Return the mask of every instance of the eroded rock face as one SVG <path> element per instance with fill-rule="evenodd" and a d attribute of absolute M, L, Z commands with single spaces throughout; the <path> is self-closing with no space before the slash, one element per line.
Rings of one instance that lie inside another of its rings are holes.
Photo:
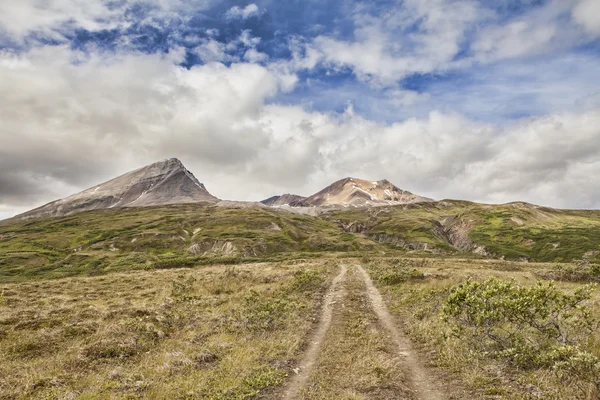
<path fill-rule="evenodd" d="M 183 165 L 178 159 L 172 158 L 130 172 L 104 183 L 97 185 L 77 194 L 52 202 L 41 207 L 17 216 L 20 220 L 29 218 L 63 216 L 83 211 L 114 208 L 204 202 L 215 202 L 219 200 L 210 194 L 203 185 Z"/>
<path fill-rule="evenodd" d="M 434 221 L 434 234 L 446 242 L 453 247 L 464 252 L 470 252 L 487 257 L 489 254 L 485 247 L 477 245 L 471 241 L 469 234 L 474 225 L 473 221 L 463 219 L 458 216 L 451 217 L 448 217 L 440 221 Z"/>
<path fill-rule="evenodd" d="M 354 221 L 356 222 L 351 222 L 347 224 L 342 224 L 342 228 L 347 232 L 352 233 L 358 233 L 360 234 L 367 235 L 369 232 L 370 227 L 369 227 L 368 223 L 364 222 L 358 222 Z"/>
<path fill-rule="evenodd" d="M 222 240 L 207 240 L 200 243 L 195 243 L 188 249 L 188 253 L 195 255 L 217 255 L 230 256 L 237 255 L 239 252 L 238 248 L 230 241 Z"/>

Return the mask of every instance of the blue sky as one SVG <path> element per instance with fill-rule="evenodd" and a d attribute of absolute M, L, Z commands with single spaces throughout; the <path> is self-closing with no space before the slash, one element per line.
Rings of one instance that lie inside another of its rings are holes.
<path fill-rule="evenodd" d="M 600 3 L 595 0 L 421 0 L 339 1 L 93 0 L 48 0 L 0 4 L 0 86 L 5 112 L 0 136 L 7 144 L 22 139 L 3 154 L 0 200 L 0 217 L 86 187 L 157 158 L 179 156 L 220 197 L 255 200 L 283 191 L 310 193 L 336 178 L 361 173 L 367 179 L 388 178 L 399 186 L 434 197 L 463 197 L 481 201 L 500 202 L 518 199 L 565 207 L 599 207 L 590 175 L 598 165 L 596 158 L 578 152 L 600 135 L 594 125 L 600 105 Z M 543 161 L 498 177 L 497 169 L 523 164 L 521 140 L 541 159 L 545 153 L 563 161 L 549 167 Z M 575 183 L 587 186 L 587 192 L 572 197 L 565 193 Z M 567 135 L 570 139 L 569 150 L 552 144 Z M 56 155 L 39 157 L 41 141 Z M 283 164 L 274 173 L 264 159 Z M 108 153 L 116 161 L 100 169 Z M 240 194 L 239 175 L 246 184 Z"/>

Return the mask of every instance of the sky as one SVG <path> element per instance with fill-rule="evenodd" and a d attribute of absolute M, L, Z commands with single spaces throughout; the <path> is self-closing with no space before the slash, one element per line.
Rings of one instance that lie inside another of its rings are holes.
<path fill-rule="evenodd" d="M 600 208 L 600 0 L 256 0 L 24 0 L 0 2 L 0 220 L 93 186 L 128 171 L 166 158 L 177 157 L 219 199 L 259 200 L 281 193 L 309 195 L 337 180 L 349 176 L 371 180 L 388 179 L 402 189 L 437 199 L 455 198 L 490 203 L 522 201 L 562 208 Z"/>

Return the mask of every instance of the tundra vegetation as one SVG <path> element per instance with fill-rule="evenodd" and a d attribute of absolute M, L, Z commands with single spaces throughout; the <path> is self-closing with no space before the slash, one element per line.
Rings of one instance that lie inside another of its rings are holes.
<path fill-rule="evenodd" d="M 0 325 L 0 398 L 173 398 L 242 399 L 272 393 L 282 384 L 301 348 L 330 276 L 328 265 L 321 263 L 291 262 L 148 272 L 118 273 L 100 277 L 81 277 L 1 286 Z"/>
<path fill-rule="evenodd" d="M 439 383 L 450 399 L 600 399 L 600 289 L 600 212 L 554 210 L 519 203 L 499 206 L 450 201 L 392 207 L 330 210 L 318 216 L 301 215 L 270 208 L 227 208 L 215 206 L 182 205 L 85 212 L 65 217 L 1 222 L 0 232 L 0 398 L 189 398 L 222 399 L 280 398 L 293 375 L 320 320 L 323 297 L 342 264 L 348 267 L 341 300 L 335 304 L 332 320 L 301 394 L 303 398 L 389 399 L 418 397 L 404 359 L 375 314 L 364 283 L 354 267 L 362 263 L 381 292 L 397 326 L 413 341 L 433 383 Z"/>
<path fill-rule="evenodd" d="M 532 264 L 497 261 L 480 262 L 472 260 L 363 259 L 364 262 L 404 329 L 427 356 L 431 364 L 450 372 L 466 387 L 483 398 L 534 399 L 597 399 L 600 395 L 600 294 L 596 282 L 600 278 L 597 265 L 576 265 Z M 588 272 L 573 274 L 570 270 L 584 271 Z"/>

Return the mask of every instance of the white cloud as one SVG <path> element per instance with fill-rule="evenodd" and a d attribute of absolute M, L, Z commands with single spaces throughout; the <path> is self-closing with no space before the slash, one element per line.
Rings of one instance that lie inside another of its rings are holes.
<path fill-rule="evenodd" d="M 258 63 L 263 62 L 269 59 L 269 57 L 267 54 L 260 52 L 255 49 L 248 49 L 244 55 L 244 59 L 249 62 L 254 63 Z"/>
<path fill-rule="evenodd" d="M 61 27 L 69 25 L 93 31 L 115 28 L 126 23 L 123 11 L 120 7 L 110 9 L 105 2 L 94 0 L 57 0 L 46 2 L 42 2 L 35 0 L 22 0 L 18 1 L 6 1 L 0 2 L 0 29 L 14 39 L 19 40 L 31 32 L 40 31 L 50 38 L 62 39 Z"/>
<path fill-rule="evenodd" d="M 5 36 L 8 40 L 19 43 L 24 41 L 29 34 L 36 33 L 41 33 L 45 39 L 51 39 L 57 41 L 67 41 L 65 35 L 76 29 L 84 29 L 90 31 L 95 31 L 127 28 L 136 16 L 127 14 L 126 10 L 136 5 L 149 6 L 149 13 L 144 22 L 151 25 L 154 21 L 181 17 L 192 11 L 197 12 L 204 10 L 211 4 L 213 0 L 133 0 L 113 1 L 95 0 L 53 0 L 49 1 L 29 0 L 7 1 L 0 2 L 0 36 Z"/>
<path fill-rule="evenodd" d="M 597 0 L 579 0 L 577 5 L 573 10 L 573 15 L 574 19 L 586 29 L 590 33 L 596 36 L 600 36 L 600 2 Z"/>
<path fill-rule="evenodd" d="M 499 15 L 493 16 L 487 24 L 478 29 L 477 34 L 470 46 L 472 60 L 486 63 L 506 59 L 521 57 L 529 57 L 548 52 L 561 50 L 585 40 L 581 35 L 578 28 L 568 20 L 574 5 L 574 1 L 552 0 L 540 7 L 536 7 L 507 21 L 502 20 Z"/>
<path fill-rule="evenodd" d="M 253 48 L 257 46 L 260 42 L 262 38 L 252 36 L 251 30 L 243 30 L 241 34 L 239 36 L 237 40 L 239 42 L 245 46 L 248 47 Z"/>
<path fill-rule="evenodd" d="M 225 61 L 234 61 L 237 59 L 233 56 L 232 56 L 227 53 L 227 45 L 221 42 L 217 41 L 213 39 L 206 39 L 201 42 L 202 43 L 193 50 L 200 58 L 204 63 L 212 62 L 216 61 L 220 62 Z"/>
<path fill-rule="evenodd" d="M 350 38 L 342 39 L 333 34 L 321 35 L 308 42 L 296 39 L 289 42 L 293 57 L 288 64 L 289 69 L 311 69 L 319 65 L 327 66 L 332 70 L 348 68 L 361 80 L 369 83 L 373 86 L 394 87 L 406 76 L 417 73 L 440 73 L 510 59 L 530 57 L 567 49 L 573 46 L 585 43 L 595 36 L 600 35 L 600 11 L 596 12 L 600 4 L 597 0 L 552 0 L 511 17 L 507 22 L 505 14 L 498 13 L 483 2 L 471 0 L 407 0 L 396 6 L 372 15 L 359 8 L 354 15 L 355 30 Z M 589 35 L 582 35 L 581 26 L 588 30 Z"/>
<path fill-rule="evenodd" d="M 243 59 L 249 62 L 258 63 L 268 59 L 268 55 L 260 52 L 255 49 L 260 42 L 261 38 L 252 36 L 251 30 L 244 30 L 236 39 L 226 43 L 218 41 L 212 38 L 202 39 L 194 51 L 204 63 L 217 61 L 220 62 L 235 62 L 240 61 L 240 57 L 238 53 L 243 52 Z"/>
<path fill-rule="evenodd" d="M 243 8 L 236 6 L 233 7 L 228 10 L 225 15 L 227 19 L 247 19 L 251 17 L 260 15 L 260 10 L 257 5 L 253 3 L 254 4 L 250 4 Z"/>
<path fill-rule="evenodd" d="M 478 60 L 487 62 L 502 59 L 534 55 L 546 49 L 559 34 L 558 27 L 552 24 L 535 26 L 526 21 L 517 21 L 504 25 L 485 28 L 471 46 L 471 49 L 475 54 Z"/>
<path fill-rule="evenodd" d="M 295 60 L 297 67 L 313 68 L 317 62 L 340 68 L 351 68 L 359 79 L 378 85 L 395 85 L 397 81 L 412 73 L 429 73 L 445 67 L 459 52 L 467 30 L 476 21 L 480 14 L 480 7 L 477 2 L 469 0 L 408 0 L 385 14 L 375 16 L 364 14 L 360 8 L 354 16 L 355 27 L 353 40 L 342 40 L 333 36 L 323 35 L 316 37 L 313 42 L 306 45 L 305 56 L 311 61 L 304 64 Z M 298 54 L 296 41 L 291 47 Z"/>

